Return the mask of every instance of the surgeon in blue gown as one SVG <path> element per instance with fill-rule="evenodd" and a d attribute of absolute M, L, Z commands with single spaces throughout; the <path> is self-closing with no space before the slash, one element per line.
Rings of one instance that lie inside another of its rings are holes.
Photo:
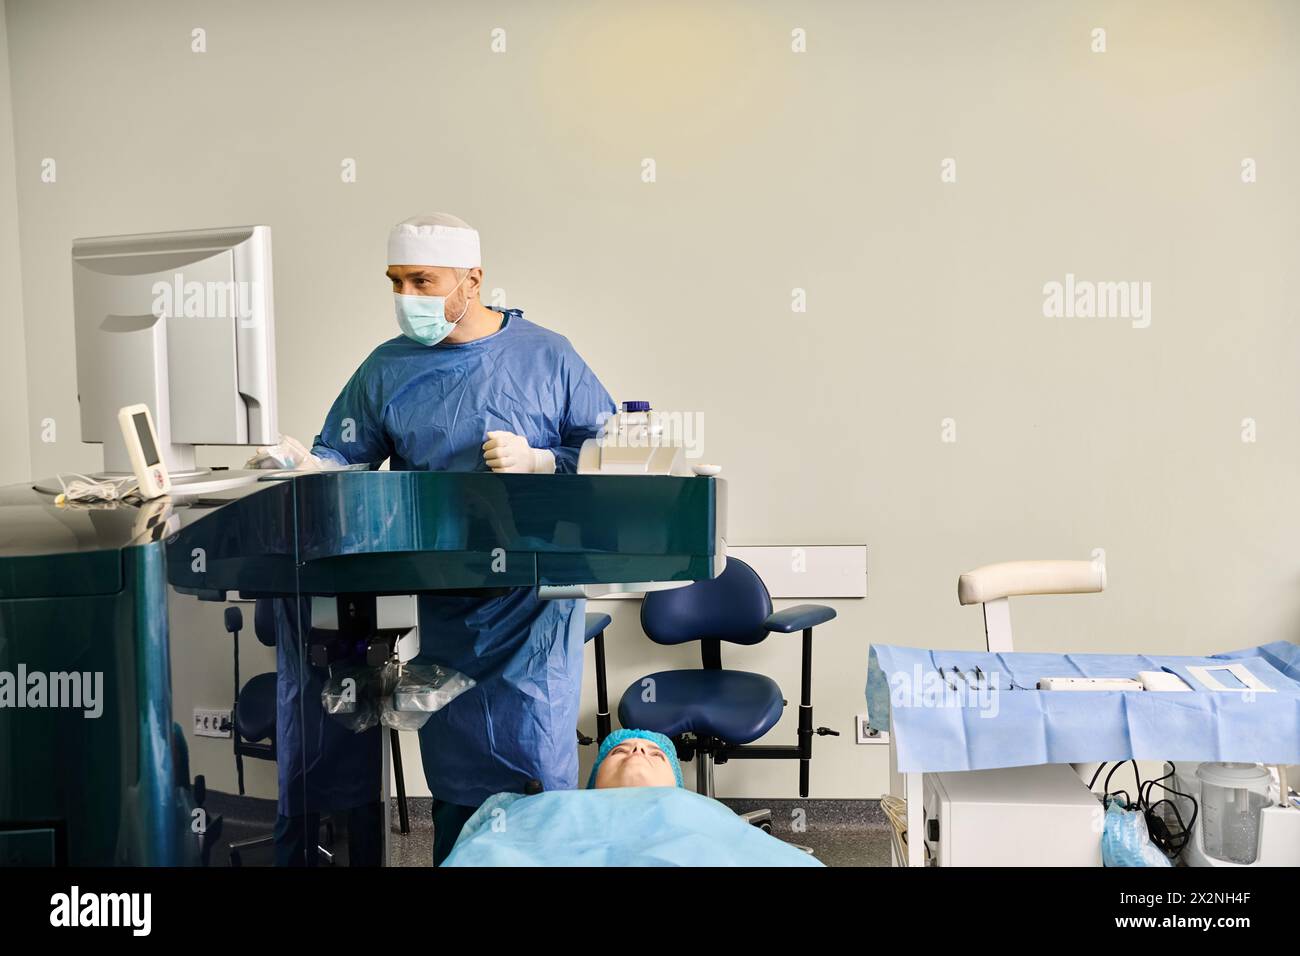
<path fill-rule="evenodd" d="M 439 214 L 405 220 L 390 234 L 387 277 L 392 282 L 399 335 L 381 344 L 362 362 L 334 403 L 310 451 L 296 466 L 312 468 L 364 463 L 376 468 L 387 459 L 394 470 L 485 471 L 529 473 L 574 472 L 581 443 L 596 436 L 615 405 L 603 386 L 565 337 L 529 322 L 520 310 L 485 307 L 479 297 L 483 279 L 477 232 L 455 217 Z M 549 791 L 577 787 L 576 727 L 581 685 L 584 606 L 573 600 L 541 601 L 535 588 L 525 588 L 494 597 L 424 596 L 419 602 L 421 661 L 443 664 L 474 677 L 478 685 L 432 716 L 420 732 L 422 763 L 434 799 L 435 865 L 448 854 L 465 821 L 488 796 L 501 791 L 521 792 L 532 779 Z"/>

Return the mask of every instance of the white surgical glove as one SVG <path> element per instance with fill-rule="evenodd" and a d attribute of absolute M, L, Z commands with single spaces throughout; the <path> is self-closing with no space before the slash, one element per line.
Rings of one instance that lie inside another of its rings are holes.
<path fill-rule="evenodd" d="M 311 454 L 309 450 L 294 438 L 282 435 L 278 444 L 259 448 L 257 453 L 245 463 L 245 468 L 308 471 L 316 471 L 328 467 L 327 463 Z"/>
<path fill-rule="evenodd" d="M 555 456 L 550 450 L 531 448 L 524 437 L 505 431 L 489 431 L 487 440 L 482 447 L 485 461 L 495 473 L 530 473 L 551 474 L 555 473 Z"/>

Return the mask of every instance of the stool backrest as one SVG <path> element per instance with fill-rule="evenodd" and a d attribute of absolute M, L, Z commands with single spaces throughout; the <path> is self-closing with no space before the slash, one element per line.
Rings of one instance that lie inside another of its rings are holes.
<path fill-rule="evenodd" d="M 722 641 L 745 645 L 757 644 L 769 636 L 763 624 L 773 611 L 770 596 L 760 577 L 744 562 L 736 558 L 728 558 L 723 573 L 715 579 L 698 581 L 686 587 L 646 593 L 641 610 L 641 625 L 650 639 L 664 646 L 699 641 Z"/>

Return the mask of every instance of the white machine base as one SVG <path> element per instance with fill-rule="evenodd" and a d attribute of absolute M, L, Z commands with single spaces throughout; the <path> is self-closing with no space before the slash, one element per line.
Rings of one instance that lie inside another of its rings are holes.
<path fill-rule="evenodd" d="M 1259 854 L 1255 862 L 1250 864 L 1239 864 L 1209 856 L 1204 852 L 1201 828 L 1198 824 L 1194 829 L 1193 837 L 1183 854 L 1186 864 L 1190 866 L 1221 867 L 1300 867 L 1300 809 L 1294 807 L 1270 806 L 1262 809 L 1260 819 Z"/>
<path fill-rule="evenodd" d="M 1219 867 L 1248 867 L 1267 866 L 1300 867 L 1300 807 L 1272 805 L 1263 808 L 1260 812 L 1258 854 L 1255 863 L 1243 864 L 1223 860 L 1207 855 L 1204 850 L 1202 829 L 1199 820 L 1193 828 L 1192 837 L 1180 857 L 1180 862 L 1190 866 Z M 1179 768 L 1175 782 L 1176 789 L 1185 792 L 1194 792 L 1199 801 L 1200 797 L 1195 775 L 1197 764 L 1189 763 Z M 1186 819 L 1191 807 L 1184 799 L 1176 797 L 1175 801 Z M 1171 771 L 1167 763 L 1164 768 L 1165 774 Z"/>
<path fill-rule="evenodd" d="M 1036 766 L 957 772 L 928 773 L 923 775 L 924 820 L 921 834 L 932 866 L 1101 866 L 1101 804 L 1069 765 L 1040 765 Z M 909 834 L 909 843 L 918 837 Z"/>

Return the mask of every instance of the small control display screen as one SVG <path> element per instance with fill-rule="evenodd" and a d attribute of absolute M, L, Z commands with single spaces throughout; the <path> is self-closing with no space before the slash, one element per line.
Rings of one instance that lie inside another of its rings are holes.
<path fill-rule="evenodd" d="M 147 415 L 143 413 L 134 413 L 132 417 L 146 466 L 152 466 L 159 463 L 159 456 L 153 438 Z"/>

